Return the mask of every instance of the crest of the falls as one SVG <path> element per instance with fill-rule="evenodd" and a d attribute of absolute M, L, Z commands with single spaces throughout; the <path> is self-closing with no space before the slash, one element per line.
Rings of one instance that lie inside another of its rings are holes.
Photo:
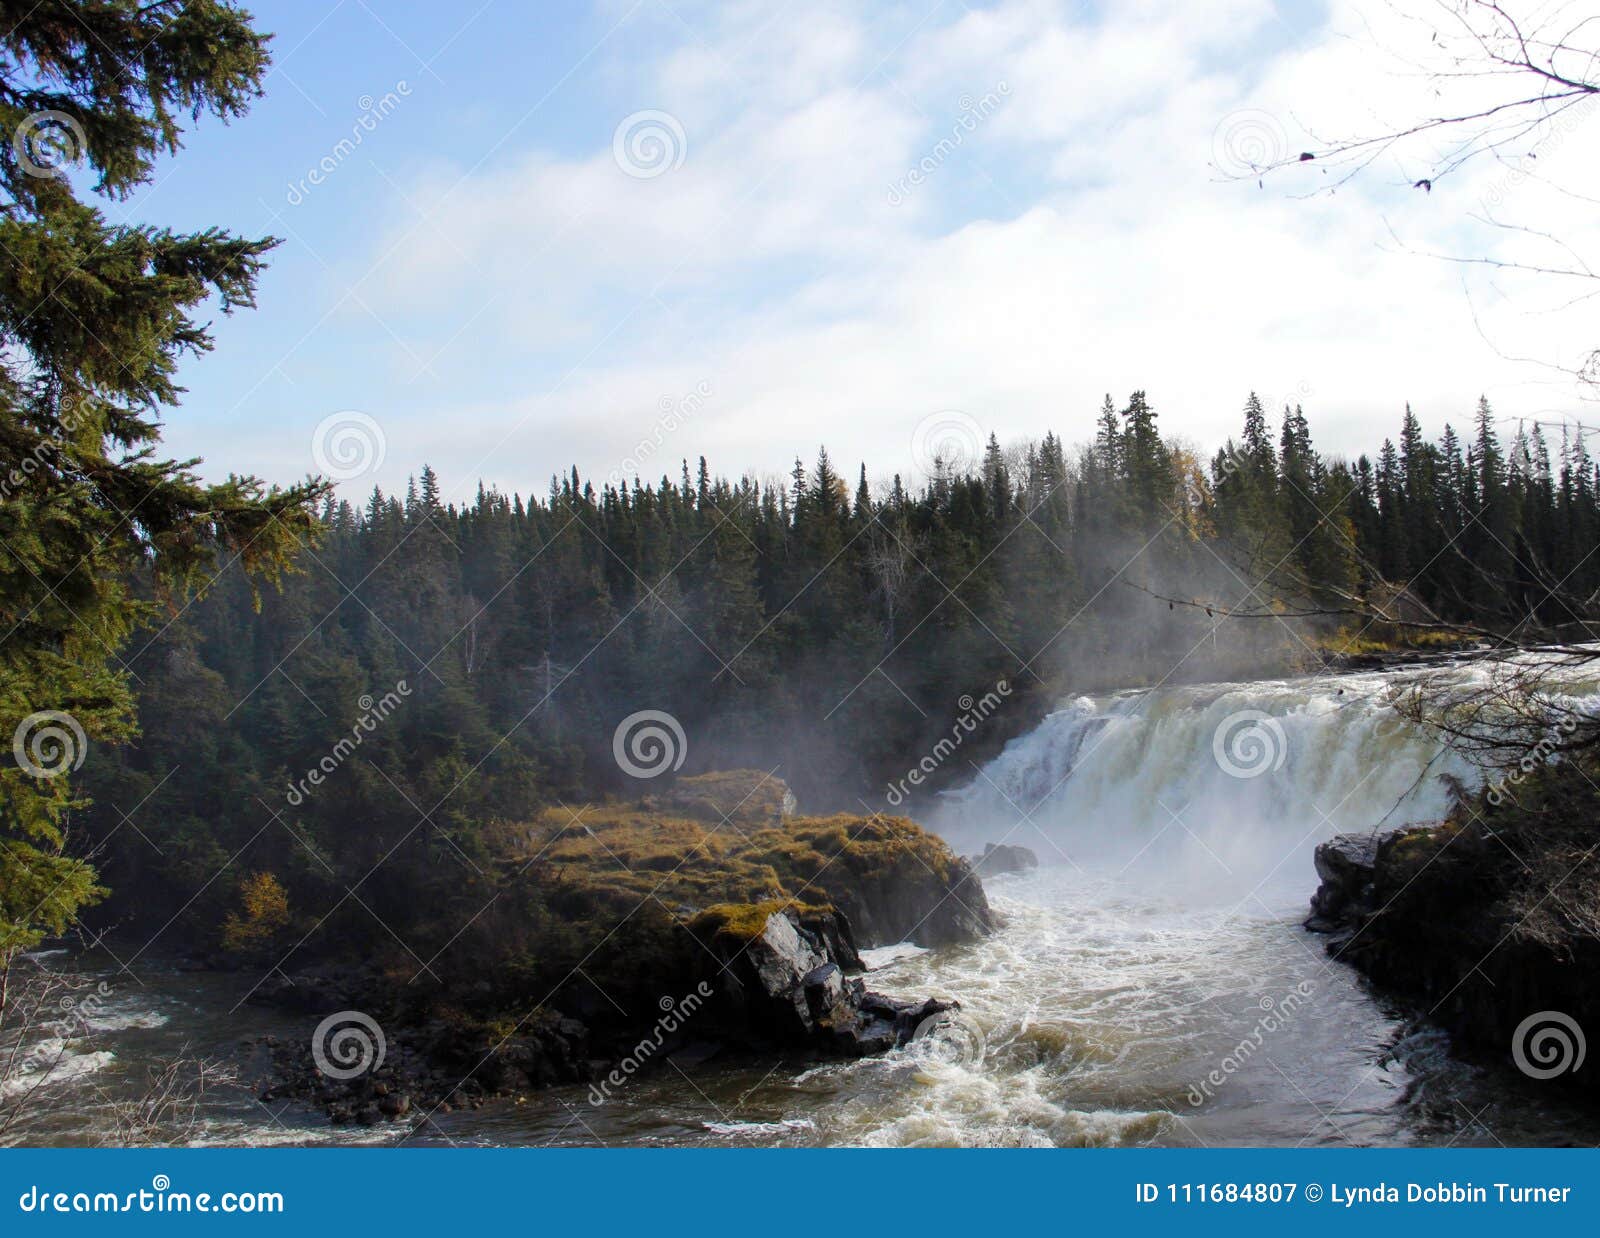
<path fill-rule="evenodd" d="M 1395 697 L 1421 672 L 1358 674 L 1164 688 L 1071 700 L 1007 746 L 963 787 L 942 797 L 932 822 L 960 851 L 1003 840 L 1033 847 L 1043 862 L 1075 865 L 1094 872 L 1173 880 L 1190 896 L 1236 899 L 1291 885 L 1302 897 L 1311 884 L 1310 855 L 1316 844 L 1335 834 L 1440 818 L 1450 805 L 1449 776 L 1471 786 L 1478 776 L 1467 762 L 1395 711 Z M 1465 684 L 1478 672 L 1466 665 L 1427 673 Z"/>

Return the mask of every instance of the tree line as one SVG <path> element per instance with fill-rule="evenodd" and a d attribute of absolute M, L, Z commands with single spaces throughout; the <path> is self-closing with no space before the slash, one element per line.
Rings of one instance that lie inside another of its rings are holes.
<path fill-rule="evenodd" d="M 206 596 L 136 641 L 127 663 L 138 682 L 140 740 L 94 754 L 84 839 L 104 839 L 103 879 L 135 906 L 181 906 L 203 887 L 195 923 L 221 918 L 248 874 L 277 873 L 296 908 L 334 907 L 358 878 L 361 898 L 338 912 L 358 937 L 436 917 L 494 868 L 494 830 L 551 803 L 580 808 L 598 795 L 646 796 L 659 784 L 631 776 L 612 751 L 619 724 L 640 710 L 668 713 L 684 731 L 683 772 L 752 766 L 789 781 L 809 809 L 889 810 L 881 789 L 947 733 L 961 705 L 1007 683 L 1006 703 L 932 785 L 972 778 L 972 766 L 1069 691 L 1255 673 L 1406 636 L 1404 628 L 1334 619 L 1245 627 L 1172 599 L 1212 597 L 1309 613 L 1369 594 L 1444 623 L 1517 620 L 1529 638 L 1571 621 L 1564 598 L 1600 587 L 1595 537 L 1600 480 L 1580 432 L 1564 432 L 1553 460 L 1540 425 L 1520 425 L 1505 444 L 1491 408 L 1480 402 L 1466 443 L 1451 427 L 1430 441 L 1408 408 L 1395 443 L 1350 463 L 1318 452 L 1303 408 L 1284 408 L 1275 428 L 1251 395 L 1240 433 L 1209 461 L 1159 430 L 1156 408 L 1138 391 L 1119 408 L 1108 396 L 1091 442 L 1069 451 L 1057 435 L 1007 448 L 993 435 L 968 468 L 937 461 L 925 482 L 847 480 L 824 451 L 782 483 L 714 476 L 705 460 L 651 483 L 594 484 L 570 469 L 534 499 L 481 486 L 471 503 L 446 503 L 431 467 L 399 494 L 325 502 L 318 533 L 276 588 L 261 589 L 239 565 L 224 569 Z M 1541 597 L 1546 572 L 1566 585 Z"/>

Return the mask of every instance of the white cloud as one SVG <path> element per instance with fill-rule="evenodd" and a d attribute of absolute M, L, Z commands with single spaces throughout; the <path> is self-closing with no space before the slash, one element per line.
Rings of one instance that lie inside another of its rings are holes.
<path fill-rule="evenodd" d="M 1470 229 L 1465 216 L 1506 171 L 1487 166 L 1429 194 L 1402 187 L 1407 169 L 1388 165 L 1331 196 L 1293 197 L 1296 181 L 1226 181 L 1211 166 L 1218 122 L 1242 108 L 1264 111 L 1290 148 L 1316 133 L 1353 132 L 1414 107 L 1418 80 L 1397 76 L 1352 34 L 1396 40 L 1396 28 L 1342 5 L 1326 27 L 1294 40 L 1262 0 L 1203 6 L 1139 3 L 1092 24 L 1056 5 L 1023 0 L 921 28 L 833 9 L 688 16 L 700 30 L 633 74 L 649 88 L 617 98 L 617 118 L 646 105 L 680 116 L 690 143 L 681 169 L 647 182 L 621 175 L 607 147 L 573 160 L 534 150 L 429 177 L 400 209 L 353 271 L 395 250 L 368 282 L 416 354 L 439 355 L 406 414 L 392 416 L 389 456 L 397 471 L 428 458 L 463 496 L 483 477 L 524 491 L 572 462 L 601 478 L 652 428 L 660 401 L 708 383 L 713 394 L 661 450 L 668 473 L 679 455 L 707 455 L 718 471 L 776 470 L 825 441 L 842 467 L 865 457 L 874 476 L 911 468 L 911 430 L 929 412 L 960 407 L 1007 438 L 1054 430 L 1086 438 L 1102 393 L 1147 388 L 1168 429 L 1211 447 L 1234 429 L 1249 389 L 1301 399 L 1324 448 L 1348 452 L 1377 446 L 1409 399 L 1432 431 L 1467 418 L 1480 390 L 1511 413 L 1543 412 L 1562 397 L 1482 342 L 1479 326 L 1505 352 L 1572 352 L 1581 342 L 1564 316 L 1529 318 L 1527 289 L 1495 286 L 1456 265 L 1405 251 L 1522 245 L 1527 239 Z M 960 95 L 1009 84 L 1004 104 L 898 209 L 885 190 L 949 131 Z M 1585 209 L 1525 181 L 1514 186 L 1517 209 L 1567 225 Z M 1587 178 L 1575 140 L 1544 164 Z"/>

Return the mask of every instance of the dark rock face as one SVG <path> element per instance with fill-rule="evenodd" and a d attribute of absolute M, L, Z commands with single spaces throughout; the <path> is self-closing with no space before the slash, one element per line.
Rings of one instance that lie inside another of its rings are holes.
<path fill-rule="evenodd" d="M 457 1050 L 456 1061 L 465 1059 L 474 1066 L 485 1090 L 496 1093 L 510 1093 L 582 1080 L 586 1077 L 586 1064 L 590 1056 L 589 1029 L 579 1020 L 555 1015 L 549 1024 L 511 1037 L 486 1056 L 469 1050 L 464 1056 Z"/>
<path fill-rule="evenodd" d="M 1315 852 L 1315 867 L 1321 882 L 1311 901 L 1311 914 L 1304 926 L 1311 931 L 1336 934 L 1353 932 L 1359 919 L 1377 908 L 1373 905 L 1376 856 L 1381 836 L 1373 834 L 1349 834 L 1338 836 L 1318 846 Z"/>
<path fill-rule="evenodd" d="M 1449 826 L 1400 829 L 1377 836 L 1345 835 L 1318 846 L 1315 863 L 1322 882 L 1313 899 L 1305 928 L 1329 935 L 1328 954 L 1357 968 L 1374 983 L 1415 1005 L 1420 1014 L 1449 1030 L 1458 1045 L 1504 1061 L 1511 1060 L 1542 1085 L 1563 1091 L 1600 1095 L 1600 1067 L 1569 1051 L 1568 1068 L 1542 1076 L 1538 1030 L 1551 1022 L 1535 1018 L 1554 1011 L 1579 1029 L 1577 1040 L 1600 1034 L 1600 992 L 1593 980 L 1600 968 L 1600 939 L 1576 929 L 1560 944 L 1527 938 L 1505 900 L 1509 886 L 1522 872 L 1502 842 L 1482 829 Z"/>
<path fill-rule="evenodd" d="M 968 861 L 948 855 L 937 867 L 917 859 L 906 859 L 894 871 L 882 876 L 842 878 L 828 888 L 828 896 L 850 920 L 858 940 L 869 946 L 891 945 L 907 940 L 928 947 L 973 941 L 993 932 L 997 923 L 977 875 Z"/>
<path fill-rule="evenodd" d="M 1379 653 L 1328 653 L 1321 658 L 1323 669 L 1331 671 L 1369 671 L 1421 666 L 1448 665 L 1494 655 L 1495 651 L 1488 643 L 1474 639 L 1461 640 L 1452 647 L 1423 650 L 1396 650 Z M 1426 616 L 1426 608 L 1418 608 L 1411 617 L 1422 618 Z M 1591 639 L 1580 632 L 1570 639 L 1584 640 Z M 1416 606 L 1414 600 L 1409 606 Z"/>
<path fill-rule="evenodd" d="M 362 1006 L 365 998 L 381 983 L 376 975 L 361 967 L 337 968 L 319 967 L 301 970 L 291 976 L 275 970 L 253 989 L 246 999 L 251 1005 L 263 1005 L 305 1014 L 320 1013 Z"/>
<path fill-rule="evenodd" d="M 967 858 L 967 862 L 979 876 L 991 876 L 1026 872 L 1039 867 L 1038 857 L 1031 849 L 1018 845 L 987 843 L 981 856 Z"/>
<path fill-rule="evenodd" d="M 335 1124 L 375 1125 L 391 1121 L 418 1122 L 433 1114 L 549 1086 L 599 1080 L 599 1104 L 634 1073 L 660 1064 L 656 1059 L 723 1047 L 742 1051 L 775 1049 L 824 1056 L 858 1057 L 884 1052 L 911 1040 L 926 1020 L 960 1008 L 958 1003 L 932 998 L 908 1002 L 869 991 L 859 975 L 862 963 L 848 918 L 835 910 L 789 909 L 768 914 L 753 937 L 704 929 L 705 941 L 693 948 L 694 975 L 671 978 L 700 999 L 680 1001 L 670 1016 L 655 1004 L 635 1022 L 598 1039 L 587 1023 L 549 1011 L 524 1020 L 511 1036 L 486 1048 L 482 1026 L 433 1020 L 416 1026 L 395 1022 L 383 1029 L 385 1053 L 372 1070 L 344 1080 L 319 1069 L 311 1039 L 261 1042 L 253 1072 L 267 1077 L 258 1092 L 264 1103 L 299 1101 L 320 1105 Z M 262 995 L 301 1008 L 327 989 L 309 982 Z"/>
<path fill-rule="evenodd" d="M 717 973 L 718 995 L 712 1014 L 728 1029 L 744 1028 L 744 1037 L 829 1055 L 861 1056 L 883 1052 L 909 1041 L 924 1020 L 958 1007 L 957 1003 L 931 998 L 920 1001 L 903 1001 L 868 991 L 862 979 L 845 975 L 845 968 L 861 966 L 848 921 L 836 911 L 803 915 L 790 910 L 771 914 L 758 934 L 744 941 L 720 933 L 705 944 L 723 963 Z"/>

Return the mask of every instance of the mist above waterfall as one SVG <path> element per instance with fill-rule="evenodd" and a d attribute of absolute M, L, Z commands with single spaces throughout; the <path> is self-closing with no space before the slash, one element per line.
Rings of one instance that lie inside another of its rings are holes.
<path fill-rule="evenodd" d="M 1314 883 L 1309 860 L 1316 844 L 1336 834 L 1440 818 L 1449 807 L 1448 774 L 1472 785 L 1478 775 L 1466 761 L 1394 711 L 1393 695 L 1418 675 L 1414 672 L 1336 676 L 1180 687 L 1075 698 L 1011 743 L 965 786 L 942 797 L 930 823 L 963 852 L 1001 840 L 1030 846 L 1045 864 L 1072 865 L 1094 875 L 1170 882 L 1182 901 L 1301 898 Z M 1463 666 L 1445 674 L 1473 675 Z"/>

